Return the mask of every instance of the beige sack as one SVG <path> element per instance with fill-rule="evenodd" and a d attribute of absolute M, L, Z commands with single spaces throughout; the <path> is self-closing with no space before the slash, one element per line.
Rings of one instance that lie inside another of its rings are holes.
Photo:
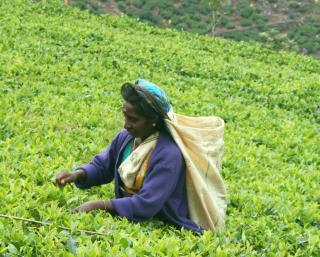
<path fill-rule="evenodd" d="M 224 183 L 220 173 L 223 149 L 224 143 L 223 139 L 224 121 L 218 117 L 190 117 L 172 113 L 168 113 L 170 120 L 166 119 L 166 124 L 170 131 L 172 136 L 179 147 L 184 157 L 186 165 L 186 186 L 189 209 L 190 217 L 194 222 L 205 229 L 214 230 L 224 226 L 226 203 L 226 191 Z"/>

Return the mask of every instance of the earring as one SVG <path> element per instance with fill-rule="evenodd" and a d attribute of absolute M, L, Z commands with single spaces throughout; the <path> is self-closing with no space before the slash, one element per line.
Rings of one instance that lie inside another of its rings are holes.
<path fill-rule="evenodd" d="M 153 123 L 152 126 L 155 127 L 156 125 L 156 123 Z"/>

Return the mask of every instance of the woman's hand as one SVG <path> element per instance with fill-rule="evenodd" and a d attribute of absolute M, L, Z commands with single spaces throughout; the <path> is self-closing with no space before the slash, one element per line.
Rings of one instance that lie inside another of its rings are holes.
<path fill-rule="evenodd" d="M 57 175 L 55 181 L 58 186 L 62 186 L 62 187 L 69 183 L 76 182 L 77 182 L 84 178 L 85 176 L 85 171 L 83 170 L 78 170 L 70 173 L 68 172 L 62 172 L 58 174 Z"/>
<path fill-rule="evenodd" d="M 111 201 L 98 200 L 95 200 L 87 202 L 82 205 L 77 207 L 72 210 L 74 212 L 89 212 L 93 210 L 98 210 L 96 209 L 104 210 L 110 212 L 112 212 L 112 206 Z"/>

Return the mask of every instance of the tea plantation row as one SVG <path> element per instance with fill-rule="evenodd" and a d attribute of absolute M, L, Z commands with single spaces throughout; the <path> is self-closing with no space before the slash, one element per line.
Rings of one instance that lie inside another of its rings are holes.
<path fill-rule="evenodd" d="M 1 213 L 50 222 L 51 226 L 42 226 L 0 217 L 0 256 L 243 256 L 319 256 L 320 199 L 319 186 L 319 131 L 320 61 L 312 58 L 267 50 L 256 44 L 247 44 L 154 28 L 123 17 L 95 16 L 64 6 L 60 1 L 2 0 L 0 4 L 0 197 Z M 88 161 L 97 153 L 105 149 L 112 138 L 122 127 L 120 85 L 127 81 L 134 81 L 138 76 L 153 81 L 167 90 L 176 112 L 191 115 L 218 115 L 226 121 L 225 138 L 226 144 L 223 171 L 228 190 L 228 205 L 226 229 L 218 233 L 207 232 L 200 236 L 185 230 L 178 230 L 159 221 L 135 223 L 100 212 L 85 214 L 70 214 L 72 208 L 90 199 L 107 199 L 113 197 L 113 185 L 82 191 L 71 185 L 62 190 L 52 184 L 56 173 L 62 170 L 71 170 Z M 78 233 L 77 228 L 104 232 L 107 236 L 90 235 Z M 58 225 L 71 227 L 71 232 L 58 229 Z"/>

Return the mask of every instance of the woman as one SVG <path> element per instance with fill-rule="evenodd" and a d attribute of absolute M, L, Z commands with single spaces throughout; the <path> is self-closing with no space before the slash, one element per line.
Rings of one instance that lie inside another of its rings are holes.
<path fill-rule="evenodd" d="M 164 91 L 155 85 L 145 80 L 138 80 L 135 85 L 126 82 L 121 89 L 121 93 L 124 100 L 123 111 L 125 121 L 124 126 L 125 130 L 121 131 L 113 140 L 107 151 L 99 154 L 94 157 L 93 161 L 70 173 L 63 172 L 57 175 L 56 182 L 60 187 L 72 182 L 82 189 L 108 183 L 114 180 L 116 199 L 90 201 L 76 208 L 75 211 L 86 212 L 97 209 L 104 210 L 135 221 L 141 221 L 156 217 L 163 219 L 179 227 L 202 233 L 203 229 L 197 225 L 189 218 L 187 198 L 185 184 L 185 164 L 181 151 L 167 131 L 164 122 L 171 107 Z"/>

